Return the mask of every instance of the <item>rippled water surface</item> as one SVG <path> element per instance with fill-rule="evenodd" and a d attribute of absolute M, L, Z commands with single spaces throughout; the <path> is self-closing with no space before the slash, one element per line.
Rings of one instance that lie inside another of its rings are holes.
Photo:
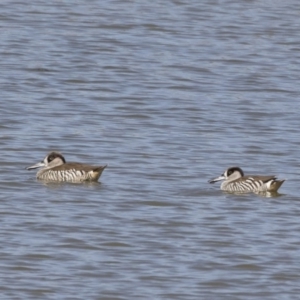
<path fill-rule="evenodd" d="M 0 299 L 240 299 L 297 299 L 300 291 L 300 211 L 299 196 L 300 120 L 299 116 L 300 74 L 300 5 L 298 1 L 111 1 L 2 1 L 0 8 L 1 99 L 0 103 L 1 189 L 0 214 Z M 35 171 L 28 172 L 25 168 L 41 160 L 51 150 L 61 151 L 67 160 L 96 164 L 108 164 L 98 184 L 46 184 L 35 180 Z M 232 195 L 221 192 L 218 184 L 208 185 L 207 180 L 220 175 L 228 166 L 241 166 L 246 174 L 275 174 L 286 180 L 278 196 L 269 198 L 251 194 Z"/>

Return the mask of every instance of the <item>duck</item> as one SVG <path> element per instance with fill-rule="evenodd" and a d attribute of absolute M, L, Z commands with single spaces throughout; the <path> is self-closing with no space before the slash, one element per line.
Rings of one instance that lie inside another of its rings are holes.
<path fill-rule="evenodd" d="M 53 151 L 48 154 L 42 161 L 31 166 L 25 169 L 29 170 L 41 168 L 36 175 L 36 179 L 51 182 L 71 182 L 75 183 L 86 182 L 96 182 L 100 177 L 103 171 L 108 165 L 100 166 L 93 166 L 85 164 L 74 162 L 69 162 L 67 163 L 64 157 L 61 153 Z"/>
<path fill-rule="evenodd" d="M 278 180 L 276 176 L 271 175 L 269 176 L 251 175 L 245 176 L 243 170 L 239 167 L 230 167 L 220 176 L 207 181 L 212 184 L 218 181 L 224 180 L 220 186 L 221 190 L 233 193 L 246 193 L 250 192 L 259 193 L 276 193 L 281 186 L 285 180 Z"/>

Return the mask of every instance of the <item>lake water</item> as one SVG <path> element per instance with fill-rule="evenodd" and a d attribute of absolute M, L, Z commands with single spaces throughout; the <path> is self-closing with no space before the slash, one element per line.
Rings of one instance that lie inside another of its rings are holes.
<path fill-rule="evenodd" d="M 0 214 L 0 299 L 97 299 L 101 300 L 154 299 L 297 299 L 300 292 L 300 199 L 299 195 L 300 123 L 299 113 L 300 77 L 300 1 L 176 1 L 57 1 L 34 0 L 30 1 L 2 1 L 0 7 L 1 99 L 0 103 L 1 189 Z M 95 164 L 109 164 L 97 184 L 46 184 L 35 180 L 35 171 L 28 172 L 25 168 L 41 160 L 51 150 L 61 151 L 67 160 Z M 280 189 L 280 195 L 268 198 L 252 194 L 242 195 L 229 195 L 220 191 L 219 184 L 209 185 L 208 180 L 221 174 L 232 165 L 240 166 L 248 174 L 274 175 L 287 180 Z"/>

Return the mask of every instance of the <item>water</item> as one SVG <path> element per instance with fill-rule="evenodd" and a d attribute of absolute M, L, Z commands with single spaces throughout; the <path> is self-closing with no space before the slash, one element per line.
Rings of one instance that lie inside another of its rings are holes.
<path fill-rule="evenodd" d="M 36 0 L 28 2 L 2 1 L 0 9 L 1 96 L 0 115 L 1 174 L 0 229 L 0 299 L 259 299 L 296 299 L 299 294 L 300 267 L 299 232 L 299 127 L 298 102 L 300 73 L 299 56 L 299 3 L 295 1 L 159 1 L 53 1 Z M 29 172 L 25 168 L 41 160 L 51 150 L 61 151 L 67 160 L 96 164 L 109 164 L 98 184 L 46 184 L 36 181 L 34 172 Z M 286 179 L 278 197 L 268 198 L 255 195 L 229 195 L 221 192 L 218 185 L 208 185 L 208 180 L 219 175 L 228 167 L 236 164 L 249 174 L 275 174 Z"/>

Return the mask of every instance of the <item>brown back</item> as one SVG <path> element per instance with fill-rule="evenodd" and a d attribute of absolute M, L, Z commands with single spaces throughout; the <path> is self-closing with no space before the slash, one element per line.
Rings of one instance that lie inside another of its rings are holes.
<path fill-rule="evenodd" d="M 277 176 L 272 175 L 268 176 L 264 176 L 256 175 L 250 176 L 252 175 L 249 175 L 242 177 L 234 181 L 235 182 L 244 181 L 248 179 L 248 178 L 252 178 L 256 181 L 260 180 L 265 183 L 273 179 L 274 180 L 278 179 L 275 177 Z"/>
<path fill-rule="evenodd" d="M 57 166 L 51 169 L 51 170 L 56 171 L 61 171 L 74 169 L 76 170 L 88 172 L 94 170 L 92 171 L 98 172 L 102 170 L 103 171 L 107 166 L 108 165 L 102 166 L 93 166 L 85 164 L 73 162 L 69 162 L 71 163 L 66 163 L 59 166 Z"/>

